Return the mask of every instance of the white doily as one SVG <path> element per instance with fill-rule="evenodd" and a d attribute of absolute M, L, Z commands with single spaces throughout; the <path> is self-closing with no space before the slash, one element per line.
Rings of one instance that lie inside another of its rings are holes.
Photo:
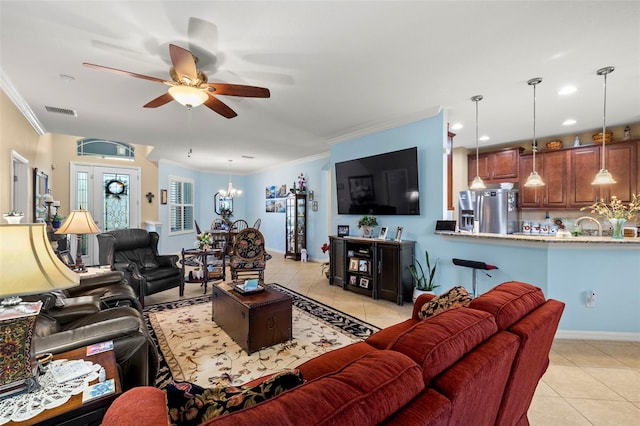
<path fill-rule="evenodd" d="M 79 377 L 60 384 L 56 382 L 51 373 L 51 367 L 65 363 L 68 360 L 54 360 L 49 364 L 47 369 L 43 375 L 39 376 L 38 380 L 40 388 L 34 392 L 21 394 L 1 400 L 0 401 L 0 426 L 10 421 L 21 422 L 34 417 L 46 410 L 59 406 L 65 403 L 74 395 L 81 393 L 88 384 L 90 382 L 98 378 L 98 372 L 102 366 L 85 360 L 86 365 L 92 369 L 91 373 Z"/>

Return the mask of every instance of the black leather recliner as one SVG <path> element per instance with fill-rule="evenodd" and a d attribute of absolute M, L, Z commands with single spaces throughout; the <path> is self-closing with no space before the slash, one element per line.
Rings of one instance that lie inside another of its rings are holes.
<path fill-rule="evenodd" d="M 36 296 L 43 301 L 42 309 L 36 320 L 33 343 L 35 353 L 51 353 L 56 354 L 96 343 L 113 340 L 115 357 L 123 389 L 128 389 L 138 386 L 154 385 L 159 363 L 157 350 L 146 328 L 142 315 L 137 309 L 130 307 L 118 307 L 95 311 L 100 308 L 81 301 L 93 298 L 85 295 L 78 304 L 63 308 L 55 308 L 56 297 L 50 293 Z M 99 298 L 93 297 L 97 303 Z"/>
<path fill-rule="evenodd" d="M 123 271 L 125 278 L 132 287 L 144 308 L 144 297 L 159 292 L 176 287 L 180 287 L 180 296 L 183 296 L 184 280 L 181 268 L 177 266 L 178 255 L 159 255 L 157 250 L 159 235 L 155 232 L 149 232 L 143 229 L 123 229 L 102 233 L 97 235 L 99 247 L 99 261 L 101 265 L 110 265 L 112 270 Z"/>

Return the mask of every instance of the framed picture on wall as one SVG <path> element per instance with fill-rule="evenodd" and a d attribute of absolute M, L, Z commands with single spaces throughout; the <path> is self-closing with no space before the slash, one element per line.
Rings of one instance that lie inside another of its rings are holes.
<path fill-rule="evenodd" d="M 162 205 L 166 205 L 167 203 L 167 189 L 161 189 L 161 197 L 160 201 Z"/>

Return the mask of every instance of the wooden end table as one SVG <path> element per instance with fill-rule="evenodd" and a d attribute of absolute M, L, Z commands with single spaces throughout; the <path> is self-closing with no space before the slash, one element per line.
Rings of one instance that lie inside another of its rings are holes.
<path fill-rule="evenodd" d="M 82 393 L 72 396 L 66 403 L 54 408 L 45 410 L 37 416 L 22 422 L 8 422 L 7 425 L 18 425 L 22 426 L 35 425 L 45 426 L 49 425 L 64 426 L 99 425 L 106 411 L 113 401 L 122 391 L 113 350 L 87 356 L 85 347 L 83 347 L 55 355 L 53 359 L 65 359 L 74 360 L 83 359 L 100 365 L 105 368 L 106 379 L 114 379 L 115 385 L 115 392 L 106 396 L 82 403 Z M 96 381 L 89 384 L 98 383 Z"/>
<path fill-rule="evenodd" d="M 212 319 L 243 349 L 249 354 L 263 348 L 287 341 L 292 338 L 292 297 L 266 285 L 264 291 L 256 293 L 242 294 L 232 289 L 235 283 L 220 283 L 213 285 L 213 308 Z"/>

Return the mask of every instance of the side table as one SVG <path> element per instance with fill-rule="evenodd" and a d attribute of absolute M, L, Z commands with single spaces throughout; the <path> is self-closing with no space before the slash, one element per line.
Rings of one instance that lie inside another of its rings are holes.
<path fill-rule="evenodd" d="M 51 425 L 62 426 L 100 425 L 104 414 L 113 401 L 122 391 L 114 354 L 113 350 L 87 356 L 85 347 L 83 347 L 55 355 L 53 359 L 65 359 L 74 360 L 83 359 L 100 365 L 105 368 L 106 379 L 114 379 L 115 385 L 115 392 L 109 395 L 82 404 L 82 393 L 73 396 L 65 403 L 60 406 L 44 411 L 37 416 L 22 422 L 8 422 L 7 425 L 18 425 L 23 426 L 34 425 L 47 426 Z"/>
<path fill-rule="evenodd" d="M 224 281 L 226 278 L 226 272 L 225 255 L 222 249 L 213 248 L 205 250 L 195 249 L 182 249 L 181 256 L 182 254 L 182 271 L 184 278 L 184 282 L 180 289 L 180 295 L 184 295 L 184 283 L 200 283 L 204 288 L 204 293 L 207 294 L 207 286 L 209 281 L 217 280 Z M 192 278 L 185 273 L 185 269 L 186 257 L 194 257 L 199 258 L 202 271 L 202 275 L 198 278 Z M 209 273 L 208 266 L 208 257 L 213 257 L 217 260 L 213 267 L 213 271 Z"/>

